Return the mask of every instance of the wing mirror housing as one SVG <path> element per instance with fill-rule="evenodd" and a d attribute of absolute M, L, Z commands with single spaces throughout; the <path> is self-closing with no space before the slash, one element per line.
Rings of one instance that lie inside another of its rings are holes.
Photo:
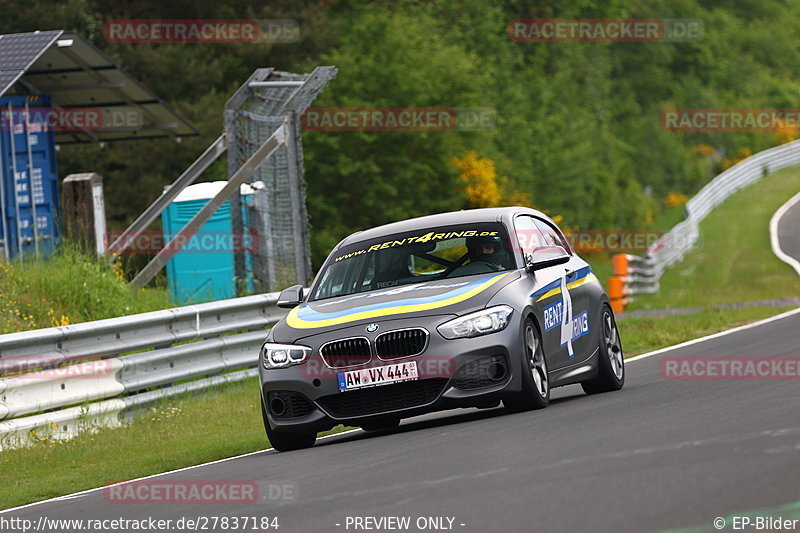
<path fill-rule="evenodd" d="M 287 288 L 282 291 L 281 292 L 278 298 L 277 305 L 280 308 L 293 308 L 301 304 L 304 298 L 304 289 L 302 285 L 298 284 Z"/>
<path fill-rule="evenodd" d="M 558 246 L 551 246 L 536 249 L 533 253 L 524 253 L 526 269 L 530 272 L 565 263 L 570 260 L 570 256 L 565 248 Z"/>

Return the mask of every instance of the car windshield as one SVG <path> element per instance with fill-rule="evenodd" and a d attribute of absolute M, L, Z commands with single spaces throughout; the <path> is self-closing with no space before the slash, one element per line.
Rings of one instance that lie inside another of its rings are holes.
<path fill-rule="evenodd" d="M 362 292 L 436 280 L 507 270 L 516 268 L 504 227 L 498 223 L 476 223 L 456 226 L 429 228 L 362 241 L 345 246 L 330 256 L 323 267 L 316 287 L 313 293 L 313 300 L 344 296 Z"/>

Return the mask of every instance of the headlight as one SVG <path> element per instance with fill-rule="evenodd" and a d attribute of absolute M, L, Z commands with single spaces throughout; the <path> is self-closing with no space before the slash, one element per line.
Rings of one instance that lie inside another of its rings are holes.
<path fill-rule="evenodd" d="M 447 339 L 465 338 L 478 336 L 496 332 L 502 330 L 508 325 L 509 319 L 513 311 L 512 307 L 505 305 L 500 305 L 459 317 L 438 326 L 438 330 L 441 335 Z"/>
<path fill-rule="evenodd" d="M 260 357 L 262 364 L 265 369 L 270 369 L 285 368 L 305 362 L 311 353 L 311 348 L 305 346 L 276 344 L 267 342 L 262 346 Z"/>

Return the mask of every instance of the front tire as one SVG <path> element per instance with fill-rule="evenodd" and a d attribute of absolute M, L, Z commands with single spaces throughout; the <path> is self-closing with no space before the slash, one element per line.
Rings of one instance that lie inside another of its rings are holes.
<path fill-rule="evenodd" d="M 624 359 L 619 333 L 613 313 L 606 303 L 602 310 L 600 342 L 598 353 L 598 376 L 580 384 L 586 394 L 592 394 L 615 391 L 622 388 L 625 380 Z"/>
<path fill-rule="evenodd" d="M 521 391 L 503 399 L 503 403 L 506 409 L 511 412 L 520 412 L 544 408 L 548 405 L 550 396 L 549 379 L 546 360 L 539 332 L 532 320 L 528 318 L 524 321 L 522 343 L 523 351 L 521 371 L 522 389 Z"/>
<path fill-rule="evenodd" d="M 262 417 L 266 434 L 270 445 L 276 450 L 282 452 L 303 449 L 312 447 L 316 440 L 316 433 L 278 432 L 271 429 L 267 416 L 265 407 L 262 398 L 261 402 Z"/>

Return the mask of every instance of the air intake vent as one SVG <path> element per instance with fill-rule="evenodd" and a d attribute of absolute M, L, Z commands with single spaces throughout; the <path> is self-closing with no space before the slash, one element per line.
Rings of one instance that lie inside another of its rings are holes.
<path fill-rule="evenodd" d="M 323 397 L 317 400 L 318 404 L 334 418 L 342 419 L 373 415 L 423 406 L 431 403 L 437 399 L 448 381 L 444 379 L 428 379 L 426 380 L 412 381 L 395 384 L 340 393 Z"/>
<path fill-rule="evenodd" d="M 371 359 L 371 353 L 368 339 L 361 337 L 354 337 L 330 342 L 323 345 L 320 349 L 320 354 L 327 365 L 333 368 L 341 368 L 358 365 L 367 364 Z"/>
<path fill-rule="evenodd" d="M 383 359 L 390 359 L 417 355 L 423 352 L 427 344 L 428 334 L 426 330 L 419 328 L 391 331 L 382 334 L 377 337 L 375 342 L 377 355 Z"/>
<path fill-rule="evenodd" d="M 461 367 L 452 382 L 453 387 L 463 390 L 471 390 L 498 385 L 508 380 L 507 363 L 505 356 L 499 354 L 495 356 L 488 356 L 468 362 Z M 502 375 L 496 374 L 502 370 Z"/>
<path fill-rule="evenodd" d="M 272 415 L 276 418 L 284 419 L 305 417 L 314 410 L 314 406 L 305 396 L 289 391 L 270 391 L 268 394 L 268 404 Z"/>

